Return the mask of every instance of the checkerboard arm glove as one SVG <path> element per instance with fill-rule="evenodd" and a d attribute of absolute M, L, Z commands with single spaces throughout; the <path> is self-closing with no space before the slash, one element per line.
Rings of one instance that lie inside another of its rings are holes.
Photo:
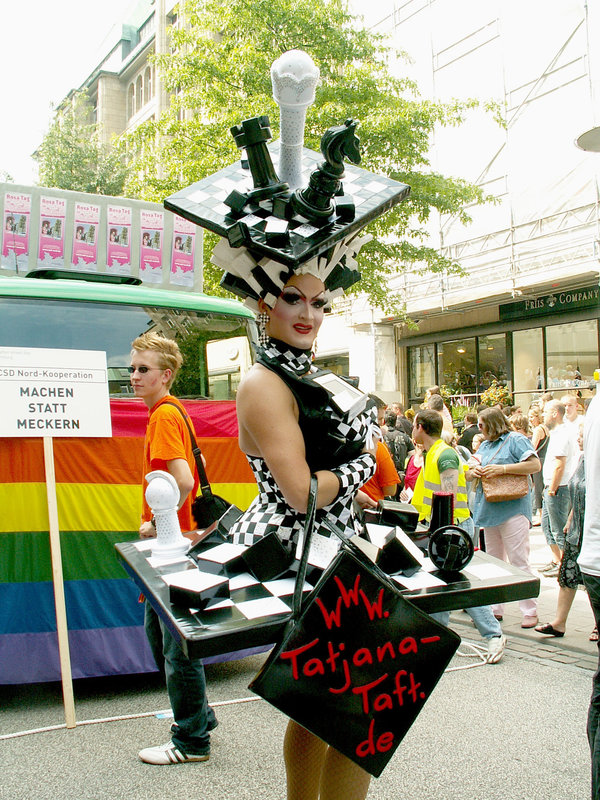
<path fill-rule="evenodd" d="M 374 475 L 376 467 L 376 459 L 371 453 L 365 453 L 358 457 L 332 470 L 338 479 L 340 484 L 340 489 L 337 497 L 350 495 L 352 496 Z"/>

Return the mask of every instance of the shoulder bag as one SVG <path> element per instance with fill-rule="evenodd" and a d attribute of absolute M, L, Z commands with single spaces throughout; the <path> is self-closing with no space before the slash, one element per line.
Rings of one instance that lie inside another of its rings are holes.
<path fill-rule="evenodd" d="M 373 775 L 379 776 L 420 711 L 459 645 L 461 638 L 413 605 L 401 594 L 397 585 L 355 545 L 324 519 L 318 521 L 343 540 L 341 548 L 311 593 L 305 596 L 302 592 L 315 516 L 317 481 L 313 476 L 305 521 L 303 546 L 295 587 L 292 613 L 269 657 L 249 688 L 305 728 Z"/>
<path fill-rule="evenodd" d="M 183 419 L 190 435 L 192 448 L 200 483 L 200 492 L 192 503 L 192 514 L 199 529 L 206 529 L 229 509 L 231 505 L 227 500 L 213 493 L 208 480 L 202 458 L 202 454 L 187 416 L 178 405 L 166 400 L 162 405 L 167 404 L 176 407 Z"/>
<path fill-rule="evenodd" d="M 503 474 L 491 477 L 481 477 L 482 487 L 486 501 L 492 503 L 508 501 L 522 498 L 527 495 L 529 488 L 529 482 L 528 475 L 507 474 Z M 498 456 L 508 442 L 511 434 L 509 434 L 504 442 L 494 455 L 494 459 Z"/>

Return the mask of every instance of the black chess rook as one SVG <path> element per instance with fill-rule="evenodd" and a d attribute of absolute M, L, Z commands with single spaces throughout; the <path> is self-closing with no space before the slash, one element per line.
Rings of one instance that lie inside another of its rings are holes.
<path fill-rule="evenodd" d="M 253 179 L 254 189 L 247 194 L 248 198 L 256 200 L 265 199 L 289 190 L 288 184 L 280 180 L 275 170 L 266 144 L 272 137 L 268 115 L 257 117 L 245 120 L 230 129 L 239 150 L 245 149 L 251 174 Z"/>

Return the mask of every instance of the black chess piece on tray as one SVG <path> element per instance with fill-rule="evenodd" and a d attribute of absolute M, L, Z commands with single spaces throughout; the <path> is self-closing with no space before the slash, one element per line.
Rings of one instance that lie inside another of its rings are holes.
<path fill-rule="evenodd" d="M 302 173 L 305 185 L 294 192 L 276 175 L 279 152 L 278 143 L 269 141 L 271 137 L 269 118 L 265 115 L 243 121 L 231 129 L 232 135 L 244 154 L 241 160 L 165 199 L 164 206 L 179 215 L 218 234 L 234 249 L 246 247 L 256 262 L 266 256 L 291 269 L 313 258 L 331 253 L 336 243 L 350 243 L 367 224 L 407 197 L 410 191 L 408 185 L 357 167 L 360 160 L 359 142 L 355 132 L 359 122 L 350 119 L 327 130 L 321 139 L 321 153 L 302 148 Z M 253 296 L 246 285 L 238 293 L 235 279 L 231 276 L 227 288 L 243 296 Z M 352 283 L 361 276 L 356 270 Z"/>

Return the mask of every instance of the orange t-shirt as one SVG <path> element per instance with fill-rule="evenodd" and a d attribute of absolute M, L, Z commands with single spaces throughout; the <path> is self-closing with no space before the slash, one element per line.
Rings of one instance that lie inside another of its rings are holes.
<path fill-rule="evenodd" d="M 145 493 L 147 486 L 146 475 L 153 470 L 167 470 L 167 462 L 176 459 L 185 459 L 188 463 L 194 479 L 194 487 L 178 512 L 179 522 L 183 533 L 197 529 L 191 510 L 192 502 L 197 493 L 199 482 L 189 431 L 181 414 L 175 407 L 167 403 L 174 403 L 183 410 L 193 430 L 193 424 L 180 401 L 168 394 L 150 409 L 148 425 L 145 434 L 143 464 L 143 506 L 142 517 L 144 521 L 150 521 L 152 513 L 145 499 Z"/>
<path fill-rule="evenodd" d="M 370 498 L 376 501 L 384 499 L 383 488 L 392 485 L 397 485 L 401 481 L 388 448 L 384 442 L 379 441 L 377 445 L 376 456 L 376 470 L 374 476 L 364 485 L 361 488 Z"/>

